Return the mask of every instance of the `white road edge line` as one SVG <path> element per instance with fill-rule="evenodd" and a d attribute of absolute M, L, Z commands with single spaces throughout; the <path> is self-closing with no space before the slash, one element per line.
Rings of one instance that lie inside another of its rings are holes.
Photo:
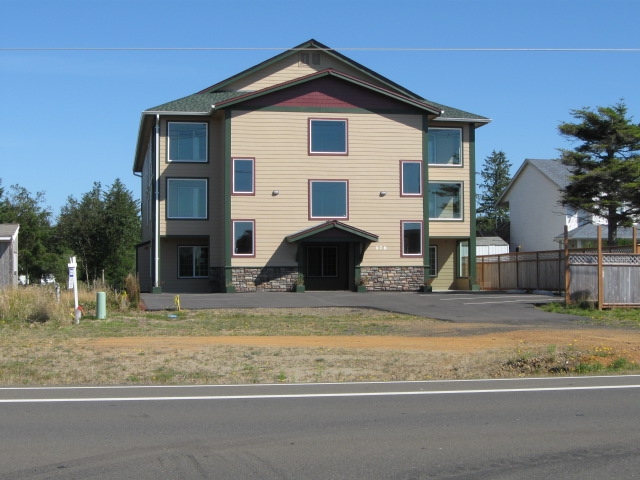
<path fill-rule="evenodd" d="M 620 385 L 616 386 L 594 386 L 560 387 L 524 388 L 506 389 L 453 390 L 427 391 L 387 392 L 326 393 L 320 394 L 286 394 L 264 395 L 242 395 L 192 396 L 136 397 L 71 398 L 11 399 L 0 399 L 0 403 L 61 403 L 84 402 L 124 402 L 147 401 L 227 400 L 274 399 L 319 398 L 360 397 L 405 396 L 453 395 L 462 394 L 520 393 L 527 392 L 552 392 L 569 391 L 602 390 L 633 389 L 640 388 L 640 385 Z"/>

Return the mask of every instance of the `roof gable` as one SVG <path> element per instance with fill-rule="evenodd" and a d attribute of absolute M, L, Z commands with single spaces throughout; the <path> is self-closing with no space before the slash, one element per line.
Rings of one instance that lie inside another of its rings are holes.
<path fill-rule="evenodd" d="M 544 177 L 554 184 L 559 190 L 565 187 L 569 182 L 569 178 L 571 174 L 570 170 L 559 160 L 553 159 L 526 159 L 511 180 L 507 187 L 496 203 L 501 204 L 508 202 L 508 198 L 514 186 L 526 176 L 528 176 L 529 169 L 533 169 L 538 172 Z"/>

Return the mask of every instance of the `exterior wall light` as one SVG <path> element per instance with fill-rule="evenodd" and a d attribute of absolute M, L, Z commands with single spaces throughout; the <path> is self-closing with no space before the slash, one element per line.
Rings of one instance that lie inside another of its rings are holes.
<path fill-rule="evenodd" d="M 280 191 L 279 193 L 279 190 L 273 190 L 272 192 L 272 196 L 276 196 L 279 195 Z"/>
<path fill-rule="evenodd" d="M 379 196 L 382 197 L 386 196 L 387 192 L 385 191 L 380 191 Z"/>

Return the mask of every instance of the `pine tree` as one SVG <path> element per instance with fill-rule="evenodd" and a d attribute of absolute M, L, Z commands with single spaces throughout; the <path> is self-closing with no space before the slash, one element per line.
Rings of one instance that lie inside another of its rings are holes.
<path fill-rule="evenodd" d="M 481 172 L 482 181 L 479 186 L 482 190 L 477 199 L 477 217 L 476 222 L 478 231 L 495 235 L 497 230 L 504 222 L 508 221 L 508 209 L 506 208 L 497 206 L 497 201 L 509 184 L 510 180 L 510 169 L 511 165 L 503 151 L 497 151 L 493 150 L 491 154 L 485 158 L 483 168 Z"/>
<path fill-rule="evenodd" d="M 564 122 L 559 125 L 558 130 L 563 137 L 579 143 L 574 150 L 560 149 L 561 161 L 568 166 L 572 174 L 569 184 L 562 190 L 561 203 L 607 219 L 608 227 L 607 245 L 615 245 L 617 236 L 617 228 L 623 226 L 631 226 L 637 219 L 640 212 L 640 124 L 634 124 L 627 114 L 627 108 L 622 100 L 615 105 L 608 107 L 598 107 L 595 111 L 587 107 L 570 111 L 577 123 Z"/>

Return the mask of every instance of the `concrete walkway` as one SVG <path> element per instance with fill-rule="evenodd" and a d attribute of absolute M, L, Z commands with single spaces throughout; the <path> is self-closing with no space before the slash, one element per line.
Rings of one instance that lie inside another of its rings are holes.
<path fill-rule="evenodd" d="M 314 308 L 333 307 L 370 308 L 431 318 L 447 321 L 470 323 L 498 323 L 506 325 L 551 326 L 571 327 L 584 317 L 543 312 L 535 307 L 540 304 L 562 300 L 559 296 L 519 293 L 485 292 L 442 292 L 438 293 L 392 292 L 377 292 L 359 293 L 343 291 L 333 292 L 317 292 L 301 293 L 285 292 L 265 292 L 226 294 L 222 293 L 204 294 L 179 294 L 181 308 L 191 310 L 225 308 Z M 175 310 L 175 293 L 162 293 L 160 294 L 142 294 L 142 298 L 148 310 Z"/>

